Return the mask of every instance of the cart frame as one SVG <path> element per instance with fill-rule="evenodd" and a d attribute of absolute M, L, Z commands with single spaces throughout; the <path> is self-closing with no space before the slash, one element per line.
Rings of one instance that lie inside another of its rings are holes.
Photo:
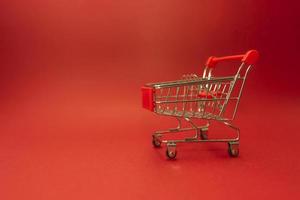
<path fill-rule="evenodd" d="M 240 132 L 239 128 L 233 125 L 232 122 L 235 118 L 247 76 L 251 68 L 258 59 L 259 55 L 256 50 L 251 50 L 245 53 L 247 54 L 222 57 L 209 57 L 206 64 L 201 78 L 194 74 L 184 75 L 182 79 L 174 81 L 151 83 L 145 85 L 142 89 L 142 93 L 143 107 L 159 115 L 175 117 L 178 122 L 177 127 L 166 130 L 156 131 L 152 136 L 152 142 L 154 147 L 160 147 L 162 143 L 167 145 L 166 153 L 167 157 L 171 159 L 175 158 L 177 154 L 176 143 L 219 142 L 223 142 L 228 143 L 228 152 L 230 156 L 235 157 L 239 156 L 239 148 Z M 229 138 L 209 139 L 207 134 L 211 121 L 217 121 L 234 131 L 236 135 L 234 138 Z M 216 65 L 224 61 L 239 61 L 241 62 L 235 75 L 226 77 L 213 77 L 212 72 Z M 182 139 L 165 139 L 164 135 L 172 133 L 188 132 L 186 131 L 195 131 L 195 136 Z M 201 119 L 206 121 L 205 125 L 199 126 L 196 124 L 195 119 Z M 182 120 L 190 124 L 190 127 L 182 127 Z M 229 113 L 226 114 L 228 103 L 232 103 Z"/>

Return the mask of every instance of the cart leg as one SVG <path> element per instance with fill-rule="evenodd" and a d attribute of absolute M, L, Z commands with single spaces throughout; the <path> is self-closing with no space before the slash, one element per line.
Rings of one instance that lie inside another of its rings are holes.
<path fill-rule="evenodd" d="M 163 135 L 165 134 L 172 133 L 176 133 L 181 131 L 181 119 L 177 117 L 176 118 L 178 122 L 178 124 L 176 128 L 172 128 L 168 130 L 156 131 L 152 136 L 152 142 L 153 146 L 157 148 L 161 146 L 162 140 Z"/>
<path fill-rule="evenodd" d="M 240 132 L 239 128 L 233 125 L 228 122 L 225 122 L 224 120 L 223 124 L 224 124 L 235 131 L 236 133 L 236 137 L 232 139 L 231 138 L 229 142 L 239 142 L 240 136 Z"/>
<path fill-rule="evenodd" d="M 201 127 L 197 127 L 194 125 L 191 126 L 193 127 L 183 128 L 182 129 L 182 125 L 181 118 L 177 117 L 176 117 L 178 124 L 176 128 L 170 128 L 169 130 L 165 130 L 157 131 L 152 135 L 152 145 L 153 143 L 154 147 L 158 147 L 161 146 L 161 143 L 167 143 L 170 141 L 166 140 L 162 140 L 162 139 L 165 134 L 176 133 L 188 131 L 194 130 L 199 131 L 197 130 Z M 196 135 L 192 138 L 191 139 L 193 140 L 197 139 L 197 132 Z"/>
<path fill-rule="evenodd" d="M 238 128 L 231 124 L 227 122 L 223 122 L 225 125 L 232 129 L 236 131 L 236 137 L 229 141 L 228 144 L 228 152 L 231 157 L 238 157 L 239 155 L 239 144 L 240 136 L 240 132 L 239 128 Z"/>
<path fill-rule="evenodd" d="M 194 137 L 190 138 L 186 138 L 187 141 L 194 140 L 198 140 L 200 138 L 202 140 L 207 140 L 208 138 L 208 134 L 207 136 L 208 130 L 210 123 L 208 120 L 207 123 L 205 126 L 198 127 L 194 122 L 191 122 L 193 121 L 189 118 L 183 118 L 189 123 L 190 123 L 193 128 L 194 130 L 195 128 L 196 133 Z"/>
<path fill-rule="evenodd" d="M 189 138 L 185 138 L 186 141 L 190 141 L 197 140 L 199 133 L 199 129 L 196 125 L 195 122 L 194 124 L 190 118 L 184 118 L 187 122 L 191 124 L 193 130 L 194 129 L 196 132 L 194 136 Z"/>
<path fill-rule="evenodd" d="M 200 140 L 207 140 L 208 138 L 207 134 L 209 125 L 210 125 L 209 121 L 207 121 L 207 124 L 203 126 L 198 126 L 189 118 L 182 118 L 192 126 L 190 127 L 182 128 L 181 118 L 176 117 L 178 124 L 177 128 L 169 129 L 170 130 L 156 131 L 152 136 L 152 143 L 154 147 L 160 147 L 162 143 L 177 142 L 194 142 Z M 194 136 L 178 140 L 171 140 L 173 141 L 167 140 L 163 140 L 163 136 L 166 134 L 173 133 L 185 132 L 188 131 L 195 131 L 195 135 Z"/>
<path fill-rule="evenodd" d="M 158 137 L 158 138 L 162 136 L 164 135 L 162 134 L 166 134 L 175 132 L 179 132 L 181 129 L 181 119 L 177 117 L 176 118 L 178 122 L 178 124 L 176 128 L 171 128 L 168 130 L 155 131 L 155 134 L 154 132 L 153 137 Z"/>

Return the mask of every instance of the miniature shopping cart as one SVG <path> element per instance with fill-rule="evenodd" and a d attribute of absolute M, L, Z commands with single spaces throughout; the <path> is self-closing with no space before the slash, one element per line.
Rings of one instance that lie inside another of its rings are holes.
<path fill-rule="evenodd" d="M 152 137 L 152 142 L 155 147 L 160 147 L 163 142 L 167 146 L 166 153 L 167 157 L 171 159 L 175 158 L 177 153 L 176 148 L 176 143 L 203 142 L 223 142 L 228 143 L 228 151 L 230 156 L 235 157 L 239 156 L 239 144 L 240 132 L 238 128 L 231 123 L 235 117 L 248 72 L 258 59 L 259 55 L 256 50 L 251 50 L 242 55 L 238 55 L 222 57 L 210 57 L 208 58 L 201 78 L 194 74 L 186 75 L 180 80 L 164 82 L 150 83 L 142 87 L 142 99 L 143 107 L 160 115 L 171 116 L 178 120 L 178 127 L 163 131 L 156 131 Z M 209 126 L 213 120 L 219 122 L 234 131 L 237 136 L 233 138 L 208 139 L 208 130 Z M 224 61 L 239 61 L 240 63 L 234 76 L 214 77 L 212 73 L 217 64 Z M 181 133 L 194 130 L 196 134 L 192 137 L 172 139 L 167 139 L 167 135 L 171 133 Z M 206 121 L 205 125 L 199 127 L 195 122 L 198 118 Z M 182 127 L 182 121 L 186 121 L 189 127 Z"/>

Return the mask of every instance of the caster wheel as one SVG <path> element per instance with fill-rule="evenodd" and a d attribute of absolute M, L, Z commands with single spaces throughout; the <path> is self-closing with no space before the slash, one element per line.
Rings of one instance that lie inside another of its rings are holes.
<path fill-rule="evenodd" d="M 239 144 L 237 143 L 228 143 L 228 152 L 231 157 L 238 157 L 239 155 Z"/>
<path fill-rule="evenodd" d="M 200 138 L 203 140 L 207 140 L 208 139 L 208 135 L 207 132 L 209 131 L 202 131 L 201 129 L 200 134 Z"/>
<path fill-rule="evenodd" d="M 201 140 L 207 140 L 208 138 L 208 127 L 204 127 L 200 129 L 200 136 Z"/>
<path fill-rule="evenodd" d="M 157 148 L 161 147 L 161 143 L 160 139 L 159 139 L 155 137 L 153 137 L 152 142 L 153 146 L 156 148 Z"/>
<path fill-rule="evenodd" d="M 171 143 L 167 144 L 166 156 L 170 159 L 175 159 L 177 154 L 176 147 L 176 143 Z"/>
<path fill-rule="evenodd" d="M 170 159 L 175 159 L 177 154 L 176 148 L 175 150 L 171 150 L 167 148 L 166 152 L 166 156 Z"/>

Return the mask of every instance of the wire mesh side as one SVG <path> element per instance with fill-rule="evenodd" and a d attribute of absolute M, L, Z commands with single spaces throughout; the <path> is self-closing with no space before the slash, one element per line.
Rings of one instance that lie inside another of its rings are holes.
<path fill-rule="evenodd" d="M 179 84 L 175 86 L 169 87 L 165 87 L 157 88 L 155 94 L 156 112 L 159 114 L 175 116 L 182 117 L 192 117 L 199 118 L 214 119 L 219 118 L 224 104 L 229 97 L 228 93 L 232 84 L 230 80 L 218 82 L 205 81 L 201 81 L 196 83 L 183 85 Z"/>

